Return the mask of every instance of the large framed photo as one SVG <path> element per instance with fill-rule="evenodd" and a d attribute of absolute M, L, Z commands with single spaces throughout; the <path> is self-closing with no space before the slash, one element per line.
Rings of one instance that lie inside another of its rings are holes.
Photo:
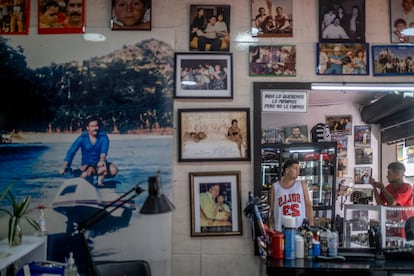
<path fill-rule="evenodd" d="M 319 42 L 349 42 L 358 43 L 365 42 L 365 0 L 338 0 L 334 1 L 330 0 L 319 0 Z"/>
<path fill-rule="evenodd" d="M 175 82 L 174 97 L 177 98 L 233 98 L 233 78 L 232 57 L 232 53 L 175 53 Z"/>
<path fill-rule="evenodd" d="M 296 45 L 264 45 L 260 46 L 249 46 L 249 76 L 296 76 Z"/>
<path fill-rule="evenodd" d="M 138 0 L 133 3 L 131 7 L 126 3 L 122 0 L 112 0 L 111 17 L 111 30 L 140 30 L 147 31 L 151 30 L 151 0 Z"/>
<path fill-rule="evenodd" d="M 205 161 L 250 161 L 250 115 L 249 108 L 217 108 L 215 109 L 178 109 L 178 162 Z"/>
<path fill-rule="evenodd" d="M 293 9 L 292 0 L 251 0 L 251 32 L 253 37 L 293 37 Z"/>
<path fill-rule="evenodd" d="M 17 0 L 13 1 L 1 1 L 0 10 L 2 15 L 1 20 L 0 34 L 6 35 L 17 34 L 28 34 L 29 30 L 30 16 L 30 0 Z"/>
<path fill-rule="evenodd" d="M 240 190 L 240 171 L 228 171 L 224 172 L 190 172 L 189 176 L 190 180 L 191 216 L 191 236 L 215 236 L 238 235 L 242 235 L 241 199 Z"/>
<path fill-rule="evenodd" d="M 414 28 L 414 15 L 413 2 L 410 0 L 409 1 L 405 0 L 389 0 L 390 18 L 390 37 L 392 43 L 414 43 L 414 35 L 411 34 L 409 35 L 405 33 L 406 29 L 410 28 Z"/>
<path fill-rule="evenodd" d="M 369 75 L 369 47 L 368 43 L 317 43 L 317 65 L 316 69 L 318 75 Z"/>
<path fill-rule="evenodd" d="M 190 51 L 223 51 L 228 52 L 230 48 L 230 5 L 204 5 L 198 4 L 190 6 L 190 14 L 189 47 Z"/>
<path fill-rule="evenodd" d="M 85 33 L 85 0 L 49 1 L 51 0 L 39 0 L 38 5 L 38 34 L 58 34 L 81 33 Z"/>
<path fill-rule="evenodd" d="M 414 45 L 373 45 L 372 48 L 373 74 L 375 76 L 399 76 L 414 75 Z"/>

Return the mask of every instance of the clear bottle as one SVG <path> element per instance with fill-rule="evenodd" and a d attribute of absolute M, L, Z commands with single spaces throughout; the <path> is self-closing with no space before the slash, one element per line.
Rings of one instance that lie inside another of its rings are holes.
<path fill-rule="evenodd" d="M 40 209 L 40 214 L 41 212 L 39 219 L 38 224 L 39 222 L 40 231 L 40 235 L 42 236 L 46 236 L 47 234 L 47 225 L 46 218 L 44 212 L 44 210 L 42 209 Z"/>
<path fill-rule="evenodd" d="M 338 234 L 336 231 L 332 231 L 329 233 L 328 240 L 328 255 L 331 256 L 337 256 L 338 250 Z"/>
<path fill-rule="evenodd" d="M 66 265 L 64 272 L 64 276 L 76 276 L 78 275 L 77 271 L 77 267 L 75 263 L 75 260 L 73 256 L 73 252 L 70 252 L 69 254 L 69 258 Z"/>

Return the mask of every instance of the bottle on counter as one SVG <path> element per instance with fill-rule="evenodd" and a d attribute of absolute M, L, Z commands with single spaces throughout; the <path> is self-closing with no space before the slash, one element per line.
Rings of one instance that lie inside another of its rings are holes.
<path fill-rule="evenodd" d="M 330 231 L 328 238 L 328 255 L 331 256 L 337 256 L 338 252 L 338 242 L 339 244 L 338 237 L 338 233 L 335 231 Z"/>
<path fill-rule="evenodd" d="M 297 230 L 295 226 L 295 218 L 291 216 L 284 216 L 283 215 L 282 220 L 284 239 L 284 255 L 285 259 L 294 259 L 297 257 L 295 256 L 296 250 L 296 232 Z"/>
<path fill-rule="evenodd" d="M 296 258 L 304 258 L 305 248 L 305 244 L 303 236 L 299 235 L 296 235 L 296 245 L 295 252 Z"/>
<path fill-rule="evenodd" d="M 78 275 L 77 268 L 76 263 L 75 265 L 75 260 L 73 256 L 73 252 L 71 252 L 70 251 L 69 256 L 64 272 L 64 276 L 76 276 Z"/>
<path fill-rule="evenodd" d="M 47 234 L 47 224 L 45 214 L 43 209 L 40 209 L 40 216 L 38 221 L 40 229 L 40 236 L 46 236 Z"/>

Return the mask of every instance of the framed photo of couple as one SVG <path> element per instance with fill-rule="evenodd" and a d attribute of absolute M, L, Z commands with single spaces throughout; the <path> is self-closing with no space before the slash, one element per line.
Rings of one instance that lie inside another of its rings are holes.
<path fill-rule="evenodd" d="M 242 235 L 241 199 L 240 190 L 241 175 L 240 171 L 230 171 L 216 172 L 189 172 L 190 186 L 191 212 L 191 236 L 195 237 L 200 236 L 217 236 Z M 212 203 L 211 199 L 215 200 Z"/>

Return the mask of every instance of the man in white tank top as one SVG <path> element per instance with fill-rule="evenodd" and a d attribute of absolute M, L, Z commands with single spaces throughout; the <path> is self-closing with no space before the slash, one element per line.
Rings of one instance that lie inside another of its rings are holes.
<path fill-rule="evenodd" d="M 274 229 L 278 231 L 282 231 L 282 215 L 289 215 L 295 217 L 296 227 L 297 228 L 301 226 L 305 217 L 309 220 L 310 225 L 314 224 L 312 203 L 310 199 L 309 191 L 306 182 L 297 179 L 300 172 L 299 160 L 292 159 L 286 161 L 283 166 L 283 176 L 280 181 L 273 183 L 270 198 L 271 209 L 269 214 L 273 215 Z"/>

